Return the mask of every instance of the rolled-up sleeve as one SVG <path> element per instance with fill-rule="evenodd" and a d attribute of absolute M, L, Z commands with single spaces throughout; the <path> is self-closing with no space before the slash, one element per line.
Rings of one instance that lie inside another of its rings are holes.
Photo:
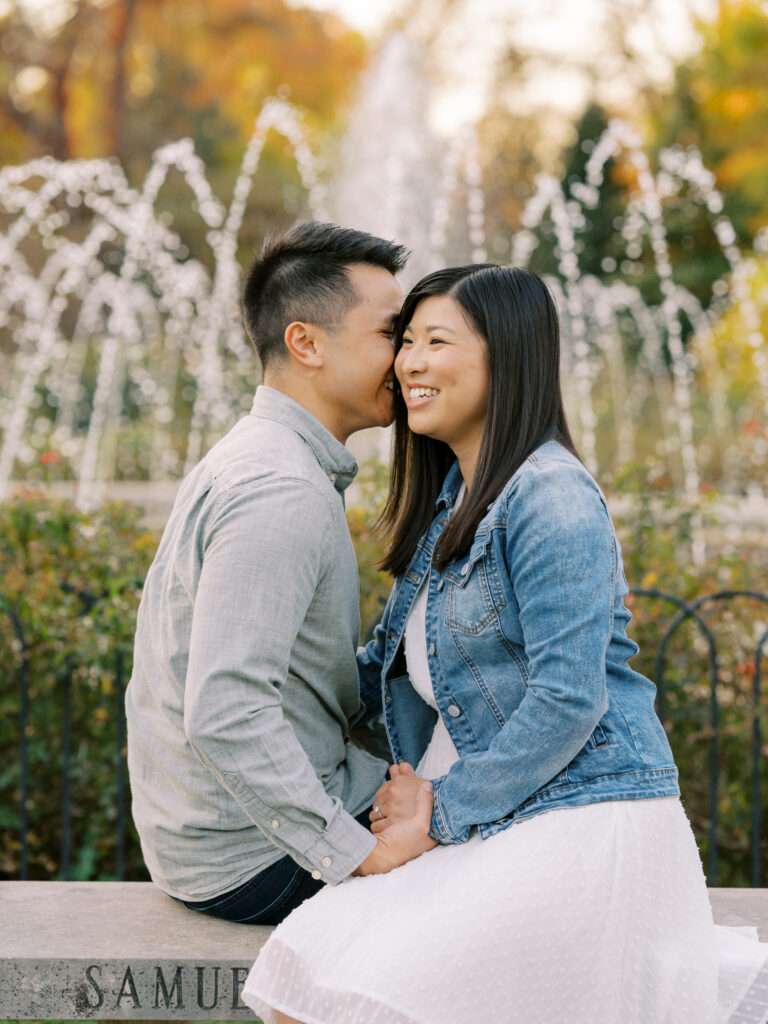
<path fill-rule="evenodd" d="M 184 731 L 193 750 L 269 840 L 307 870 L 333 885 L 345 879 L 376 846 L 375 837 L 349 814 L 338 799 L 329 797 L 283 711 L 281 689 L 287 677 L 292 647 L 321 580 L 332 545 L 328 544 L 333 515 L 327 498 L 304 479 L 269 478 L 228 489 L 214 502 L 205 534 L 202 570 L 195 597 L 184 701 Z"/>
<path fill-rule="evenodd" d="M 519 805 L 563 770 L 583 747 L 607 708 L 606 657 L 613 621 L 613 604 L 617 565 L 612 528 L 601 495 L 582 469 L 562 466 L 526 471 L 509 501 L 506 552 L 509 582 L 518 605 L 528 665 L 527 688 L 522 700 L 485 751 L 460 758 L 447 774 L 434 781 L 434 810 L 430 832 L 437 841 L 449 844 L 467 841 L 473 825 L 498 821 L 513 812 Z"/>

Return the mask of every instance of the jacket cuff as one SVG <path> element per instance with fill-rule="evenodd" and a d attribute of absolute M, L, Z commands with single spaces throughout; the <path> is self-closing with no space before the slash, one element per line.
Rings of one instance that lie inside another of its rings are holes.
<path fill-rule="evenodd" d="M 450 845 L 463 843 L 469 840 L 471 833 L 471 825 L 461 829 L 452 828 L 448 818 L 441 790 L 447 776 L 444 775 L 432 781 L 433 793 L 433 812 L 429 831 L 429 835 L 439 843 L 443 845 Z"/>
<path fill-rule="evenodd" d="M 341 807 L 317 840 L 307 849 L 301 858 L 294 858 L 316 878 L 334 886 L 347 878 L 370 854 L 375 849 L 377 842 L 376 837 L 356 820 L 351 814 Z"/>

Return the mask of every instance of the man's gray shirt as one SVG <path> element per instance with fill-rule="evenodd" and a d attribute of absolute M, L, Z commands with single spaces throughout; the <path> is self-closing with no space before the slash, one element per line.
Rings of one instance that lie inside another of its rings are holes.
<path fill-rule="evenodd" d="M 355 654 L 359 627 L 357 564 L 344 512 L 343 492 L 358 470 L 352 455 L 307 410 L 277 390 L 259 386 L 250 415 L 244 416 L 183 481 L 145 583 L 138 615 L 132 676 L 127 690 L 128 752 L 134 818 L 152 880 L 173 896 L 197 902 L 229 891 L 288 854 L 301 866 L 333 885 L 347 877 L 375 848 L 375 837 L 353 818 L 367 807 L 385 778 L 386 764 L 349 741 L 350 729 L 362 711 Z"/>

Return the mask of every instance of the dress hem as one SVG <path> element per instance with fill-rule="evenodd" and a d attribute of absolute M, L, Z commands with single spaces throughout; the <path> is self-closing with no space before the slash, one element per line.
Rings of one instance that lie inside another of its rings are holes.
<path fill-rule="evenodd" d="M 365 994 L 349 989 L 341 990 L 321 986 L 306 968 L 297 952 L 273 937 L 263 948 L 250 975 L 260 974 L 259 981 L 253 981 L 249 976 L 241 997 L 254 1012 L 261 1016 L 265 1024 L 275 1024 L 274 1010 L 286 1014 L 306 1024 L 423 1024 L 430 1024 L 392 1006 L 392 996 L 383 997 L 376 994 Z M 299 990 L 296 995 L 272 995 L 273 990 L 289 988 L 295 984 Z M 292 997 L 297 1000 L 291 1005 Z"/>

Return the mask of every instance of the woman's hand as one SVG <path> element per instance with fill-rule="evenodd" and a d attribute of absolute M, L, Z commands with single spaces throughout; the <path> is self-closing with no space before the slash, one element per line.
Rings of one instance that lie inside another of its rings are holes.
<path fill-rule="evenodd" d="M 377 792 L 373 802 L 374 809 L 369 814 L 372 832 L 377 835 L 398 822 L 412 820 L 417 811 L 418 795 L 423 786 L 428 785 L 431 792 L 431 786 L 428 781 L 418 776 L 410 764 L 403 762 L 391 765 L 389 771 L 391 781 L 384 783 Z"/>
<path fill-rule="evenodd" d="M 415 789 L 412 783 L 407 790 L 413 807 L 413 814 L 408 818 L 400 818 L 393 822 L 382 819 L 382 826 L 377 833 L 377 846 L 369 856 L 352 874 L 359 875 L 385 873 L 429 851 L 438 845 L 429 834 L 433 805 L 431 784 L 427 781 L 419 778 L 414 773 L 409 777 L 415 781 Z"/>

